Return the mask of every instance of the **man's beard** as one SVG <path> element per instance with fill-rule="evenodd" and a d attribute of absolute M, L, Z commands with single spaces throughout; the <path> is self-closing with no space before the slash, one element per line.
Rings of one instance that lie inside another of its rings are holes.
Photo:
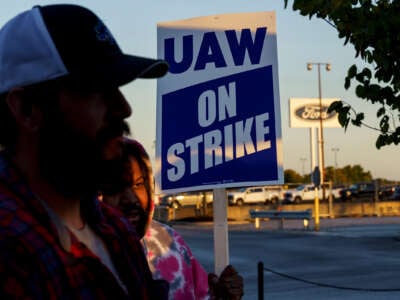
<path fill-rule="evenodd" d="M 129 134 L 129 127 L 124 121 L 119 121 L 109 122 L 107 126 L 98 132 L 95 139 L 89 138 L 68 124 L 61 113 L 57 113 L 53 112 L 53 115 L 47 119 L 45 124 L 41 129 L 39 140 L 39 163 L 41 174 L 57 191 L 66 196 L 78 196 L 93 195 L 98 189 L 98 184 L 101 180 L 102 172 L 105 161 L 103 157 L 104 150 L 111 138 L 118 137 L 125 133 Z"/>

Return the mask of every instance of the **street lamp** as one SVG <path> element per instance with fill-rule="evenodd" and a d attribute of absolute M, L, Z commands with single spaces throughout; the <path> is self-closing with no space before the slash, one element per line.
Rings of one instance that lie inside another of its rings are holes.
<path fill-rule="evenodd" d="M 305 157 L 301 157 L 300 160 L 302 164 L 302 174 L 304 177 L 305 173 L 305 166 L 304 165 L 307 159 Z"/>
<path fill-rule="evenodd" d="M 324 175 L 324 170 L 325 166 L 324 159 L 324 149 L 323 128 L 323 119 L 322 115 L 323 111 L 322 103 L 321 80 L 321 65 L 325 67 L 326 71 L 330 71 L 331 69 L 331 63 L 311 62 L 307 64 L 307 70 L 311 71 L 313 66 L 313 65 L 317 65 L 318 69 L 318 79 L 319 101 L 319 109 L 320 107 L 319 116 L 319 144 L 321 156 L 321 168 L 320 172 L 321 176 L 321 182 L 324 183 L 325 176 Z M 322 185 L 323 189 L 323 200 L 325 197 L 325 190 L 324 185 L 323 185 Z"/>
<path fill-rule="evenodd" d="M 334 147 L 331 149 L 334 153 L 334 183 L 337 183 L 336 177 L 337 161 L 337 153 L 339 150 L 339 148 L 338 147 Z"/>

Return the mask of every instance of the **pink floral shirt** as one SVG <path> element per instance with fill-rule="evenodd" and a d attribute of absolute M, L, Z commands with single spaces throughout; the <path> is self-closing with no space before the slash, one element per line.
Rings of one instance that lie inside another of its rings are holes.
<path fill-rule="evenodd" d="M 150 268 L 153 274 L 153 279 L 163 279 L 168 281 L 170 285 L 169 295 L 169 299 L 174 300 L 209 299 L 208 288 L 208 274 L 200 264 L 194 257 L 190 249 L 183 239 L 174 229 L 167 225 L 152 220 L 151 224 L 142 240 Z"/>

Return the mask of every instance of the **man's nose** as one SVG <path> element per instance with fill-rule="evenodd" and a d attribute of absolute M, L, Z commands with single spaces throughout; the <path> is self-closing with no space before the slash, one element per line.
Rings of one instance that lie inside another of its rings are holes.
<path fill-rule="evenodd" d="M 132 109 L 122 92 L 118 90 L 113 100 L 112 107 L 113 107 L 112 112 L 113 116 L 121 119 L 125 119 L 129 117 L 132 113 Z"/>

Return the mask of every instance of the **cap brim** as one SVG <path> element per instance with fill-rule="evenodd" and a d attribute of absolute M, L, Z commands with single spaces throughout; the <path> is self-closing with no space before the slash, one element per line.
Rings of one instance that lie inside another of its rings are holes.
<path fill-rule="evenodd" d="M 124 85 L 138 78 L 158 78 L 164 76 L 168 71 L 169 67 L 166 61 L 135 56 L 122 54 L 108 59 L 108 61 L 93 65 L 86 66 L 85 70 L 81 69 L 79 73 L 71 72 L 72 77 L 85 84 L 97 86 L 109 85 L 118 86 Z"/>
<path fill-rule="evenodd" d="M 169 67 L 166 61 L 147 58 L 129 55 L 122 55 L 111 64 L 103 70 L 103 74 L 105 81 L 115 84 L 119 86 L 126 84 L 132 81 L 137 78 L 158 78 L 164 76 L 168 71 Z"/>
<path fill-rule="evenodd" d="M 141 57 L 135 56 L 126 56 L 129 61 L 130 59 L 132 66 L 142 70 L 138 75 L 137 77 L 142 78 L 158 78 L 164 76 L 168 71 L 169 67 L 166 61 L 162 60 L 158 60 Z"/>

